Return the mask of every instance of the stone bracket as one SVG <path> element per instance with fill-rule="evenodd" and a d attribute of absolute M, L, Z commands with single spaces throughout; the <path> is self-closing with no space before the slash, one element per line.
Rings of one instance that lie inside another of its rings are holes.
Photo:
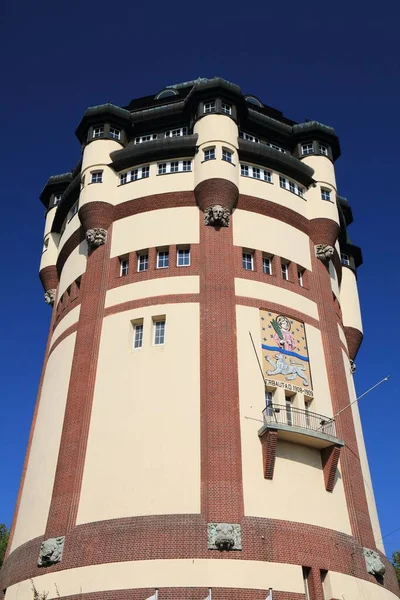
<path fill-rule="evenodd" d="M 276 430 L 266 429 L 268 430 L 264 431 L 260 438 L 262 446 L 264 477 L 266 479 L 273 479 L 276 455 L 277 439 L 278 435 Z"/>
<path fill-rule="evenodd" d="M 328 447 L 321 450 L 321 458 L 322 462 L 325 485 L 326 491 L 332 492 L 334 488 L 337 468 L 338 463 L 340 455 L 341 447 L 339 446 L 333 445 Z"/>
<path fill-rule="evenodd" d="M 242 550 L 241 529 L 240 524 L 221 523 L 208 523 L 207 527 L 208 543 L 208 549 L 221 551 Z"/>
<path fill-rule="evenodd" d="M 64 549 L 65 536 L 61 536 L 63 537 L 50 538 L 42 542 L 39 555 L 38 562 L 38 566 L 45 567 L 50 566 L 59 562 L 62 560 L 63 549 Z"/>

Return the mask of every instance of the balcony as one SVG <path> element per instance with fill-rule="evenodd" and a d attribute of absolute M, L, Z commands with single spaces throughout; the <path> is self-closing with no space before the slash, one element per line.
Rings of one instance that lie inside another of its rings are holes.
<path fill-rule="evenodd" d="M 264 424 L 258 432 L 263 450 L 264 478 L 273 480 L 277 444 L 279 440 L 310 447 L 320 450 L 326 490 L 333 491 L 337 466 L 343 441 L 337 438 L 335 423 L 334 419 L 317 413 L 287 405 L 280 405 L 271 403 L 263 411 Z"/>

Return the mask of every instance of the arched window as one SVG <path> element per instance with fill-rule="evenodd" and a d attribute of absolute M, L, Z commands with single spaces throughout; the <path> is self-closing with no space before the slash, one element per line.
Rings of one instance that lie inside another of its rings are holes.
<path fill-rule="evenodd" d="M 250 103 L 259 107 L 263 107 L 263 104 L 254 96 L 246 96 L 245 99 L 246 102 Z"/>
<path fill-rule="evenodd" d="M 174 90 L 170 89 L 166 89 L 158 93 L 155 97 L 156 100 L 161 99 L 162 99 L 173 96 L 178 95 L 178 92 Z"/>

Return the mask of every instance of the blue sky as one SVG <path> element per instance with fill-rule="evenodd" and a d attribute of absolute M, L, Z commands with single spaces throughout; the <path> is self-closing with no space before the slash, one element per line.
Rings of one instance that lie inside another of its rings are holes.
<path fill-rule="evenodd" d="M 79 160 L 80 147 L 73 133 L 86 107 L 110 101 L 124 106 L 133 98 L 157 92 L 166 85 L 197 78 L 219 75 L 241 86 L 244 93 L 253 93 L 294 120 L 314 119 L 335 127 L 341 140 L 342 156 L 336 164 L 339 193 L 349 199 L 356 219 L 350 230 L 352 241 L 363 248 L 364 264 L 359 270 L 359 284 L 366 338 L 357 359 L 355 380 L 359 394 L 390 373 L 393 378 L 359 402 L 383 535 L 400 528 L 398 460 L 399 343 L 400 327 L 397 313 L 399 288 L 397 239 L 400 211 L 397 179 L 399 155 L 398 120 L 400 62 L 398 24 L 400 9 L 397 0 L 381 0 L 379 4 L 337 1 L 333 3 L 314 1 L 269 3 L 258 0 L 248 3 L 191 3 L 180 1 L 147 3 L 62 0 L 23 1 L 4 4 L 0 21 L 0 44 L 2 59 L 2 166 L 1 189 L 4 259 L 1 266 L 3 286 L 1 363 L 2 369 L 1 421 L 3 445 L 1 468 L 0 520 L 10 524 L 19 482 L 44 351 L 50 315 L 37 275 L 42 244 L 43 212 L 38 196 L 48 176 L 67 171 Z M 400 530 L 384 539 L 388 556 L 400 546 Z"/>

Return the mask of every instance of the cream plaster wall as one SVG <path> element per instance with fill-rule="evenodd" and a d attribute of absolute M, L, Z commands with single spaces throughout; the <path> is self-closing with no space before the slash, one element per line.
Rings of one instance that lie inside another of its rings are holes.
<path fill-rule="evenodd" d="M 150 168 L 150 173 L 149 178 L 142 179 L 119 186 L 119 178 L 114 192 L 113 203 L 118 204 L 134 199 L 150 195 L 159 195 L 167 193 L 185 191 L 192 191 L 195 187 L 194 183 L 193 160 L 192 162 L 192 171 L 188 172 L 171 173 L 162 175 L 158 175 L 158 163 L 136 163 L 139 164 L 149 164 Z M 176 160 L 191 160 L 193 159 L 184 157 Z M 132 167 L 137 166 L 132 163 Z"/>
<path fill-rule="evenodd" d="M 200 513 L 200 389 L 199 307 L 197 303 L 179 304 L 157 305 L 128 311 L 107 317 L 103 322 L 93 406 L 77 523 L 140 515 Z M 152 317 L 166 314 L 166 337 L 164 346 L 152 346 L 153 333 Z M 133 329 L 131 321 L 135 319 L 143 319 L 144 329 L 143 348 L 133 350 Z"/>
<path fill-rule="evenodd" d="M 110 154 L 115 151 L 123 149 L 123 145 L 117 141 L 109 139 L 96 139 L 85 145 L 83 153 L 81 171 L 83 175 L 87 169 L 91 169 L 97 165 L 104 164 L 108 165 L 111 161 Z"/>
<path fill-rule="evenodd" d="M 239 177 L 239 186 L 240 194 L 243 194 L 260 198 L 270 201 L 289 208 L 307 218 L 308 214 L 307 201 L 291 192 L 280 187 L 279 182 L 279 173 L 272 171 L 272 184 L 267 182 L 249 177 Z"/>
<path fill-rule="evenodd" d="M 37 418 L 20 505 L 11 551 L 27 541 L 44 534 L 46 526 L 53 487 L 54 478 L 57 462 L 62 429 L 76 334 L 73 334 L 61 342 L 50 356 L 47 365 L 42 390 Z"/>
<path fill-rule="evenodd" d="M 82 177 L 85 177 L 85 182 L 84 186 L 81 190 L 79 198 L 79 208 L 88 202 L 95 201 L 107 202 L 111 204 L 115 204 L 115 191 L 119 181 L 118 174 L 108 166 L 109 160 L 104 163 L 100 162 L 90 166 L 85 170 L 82 169 Z M 102 183 L 90 183 L 91 179 L 91 172 L 101 170 L 103 171 Z"/>
<path fill-rule="evenodd" d="M 178 276 L 176 277 L 167 277 L 129 284 L 124 285 L 107 291 L 105 303 L 106 307 L 137 299 L 163 295 L 178 294 L 192 294 L 199 293 L 199 276 Z"/>
<path fill-rule="evenodd" d="M 261 561 L 239 560 L 227 559 L 219 560 L 209 559 L 144 560 L 135 562 L 131 561 L 103 564 L 60 571 L 32 578 L 38 592 L 49 591 L 49 600 L 57 597 L 55 583 L 62 597 L 117 589 L 126 589 L 186 587 L 206 587 L 245 588 L 267 590 L 269 586 L 276 590 L 302 594 L 304 590 L 301 566 Z M 7 589 L 6 600 L 32 600 L 32 583 L 27 580 Z"/>
<path fill-rule="evenodd" d="M 132 251 L 155 247 L 159 247 L 180 244 L 199 244 L 199 209 L 195 207 L 181 207 L 156 210 L 138 214 L 115 221 L 113 225 L 113 232 L 111 248 L 111 257 L 120 256 Z"/>
<path fill-rule="evenodd" d="M 337 572 L 329 571 L 324 582 L 324 591 L 327 599 L 334 598 L 349 600 L 398 600 L 398 596 L 374 583 Z"/>
<path fill-rule="evenodd" d="M 229 117 L 224 115 L 208 114 L 197 121 L 194 127 L 194 133 L 198 133 L 198 142 L 199 150 L 194 159 L 195 171 L 195 186 L 206 179 L 213 178 L 221 178 L 226 179 L 238 186 L 239 174 L 239 163 L 237 151 L 238 145 L 238 129 L 236 123 Z M 209 146 L 216 146 L 216 159 L 205 162 L 203 151 Z M 224 147 L 233 152 L 233 165 L 227 162 L 222 160 L 222 148 Z"/>
<path fill-rule="evenodd" d="M 54 343 L 69 327 L 78 322 L 80 313 L 80 304 L 74 308 L 64 317 L 61 320 L 54 330 L 51 341 L 50 348 L 52 347 Z"/>
<path fill-rule="evenodd" d="M 298 264 L 311 271 L 311 263 L 309 239 L 307 235 L 294 227 L 273 218 L 243 210 L 236 210 L 232 219 L 233 225 L 233 242 L 235 246 L 261 250 L 285 258 Z"/>
<path fill-rule="evenodd" d="M 351 407 L 354 423 L 361 468 L 364 480 L 364 484 L 370 517 L 373 530 L 376 547 L 385 553 L 379 521 L 369 466 L 366 450 L 358 404 L 356 401 Z M 343 350 L 342 352 L 345 369 L 350 403 L 356 399 L 356 392 L 354 386 L 354 381 L 351 373 L 349 360 Z"/>
<path fill-rule="evenodd" d="M 343 267 L 342 272 L 342 278 L 340 290 L 340 298 L 342 313 L 343 325 L 355 328 L 362 332 L 363 330 L 358 292 L 356 276 L 352 270 L 346 267 Z"/>
<path fill-rule="evenodd" d="M 85 240 L 73 250 L 67 259 L 62 270 L 59 284 L 58 297 L 60 299 L 65 290 L 80 276 L 85 272 L 87 259 L 87 242 Z"/>
<path fill-rule="evenodd" d="M 41 270 L 48 266 L 56 264 L 58 256 L 58 249 L 57 247 L 59 238 L 59 234 L 54 233 L 50 233 L 45 236 L 44 241 L 48 240 L 48 245 L 46 249 L 43 248 L 40 264 L 40 270 Z"/>
<path fill-rule="evenodd" d="M 335 170 L 334 165 L 330 159 L 323 155 L 314 155 L 310 154 L 312 155 L 307 155 L 301 158 L 302 162 L 308 165 L 314 169 L 314 173 L 313 178 L 325 187 L 333 188 L 336 192 L 337 187 L 336 184 Z"/>
<path fill-rule="evenodd" d="M 60 239 L 58 246 L 58 251 L 60 252 L 65 243 L 71 236 L 81 225 L 81 223 L 78 214 L 77 214 L 73 216 L 73 218 L 68 222 L 67 223 L 65 229 Z"/>
<path fill-rule="evenodd" d="M 294 292 L 270 284 L 239 278 L 235 278 L 235 290 L 236 296 L 254 298 L 260 300 L 260 306 L 267 306 L 269 301 L 287 306 L 288 310 L 293 309 L 297 310 L 318 320 L 318 311 L 316 303 Z"/>
<path fill-rule="evenodd" d="M 54 219 L 56 212 L 56 207 L 53 207 L 46 212 L 45 217 L 45 221 L 44 236 L 46 236 L 51 230 Z"/>
<path fill-rule="evenodd" d="M 310 410 L 324 415 L 329 417 L 333 416 L 333 411 L 326 366 L 322 339 L 320 330 L 308 324 L 305 325 L 307 342 L 309 351 L 309 355 L 312 384 L 312 388 L 314 392 L 314 398 L 310 406 Z"/>
<path fill-rule="evenodd" d="M 329 528 L 350 534 L 351 530 L 340 471 L 333 492 L 329 493 L 325 489 L 320 453 L 318 450 L 289 443 L 278 440 L 274 480 L 266 480 L 263 475 L 262 450 L 258 432 L 262 425 L 262 411 L 265 406 L 264 385 L 249 334 L 250 330 L 257 348 L 260 342 L 259 321 L 258 309 L 250 307 L 237 306 L 238 365 L 244 499 L 245 515 L 302 522 Z M 318 402 L 324 403 L 325 399 L 319 396 L 327 388 L 323 381 L 323 373 L 319 373 L 323 360 L 314 354 L 319 352 L 319 343 L 315 328 L 307 328 L 307 338 L 309 345 L 313 350 L 309 357 L 317 363 L 311 363 L 312 373 L 316 372 L 315 390 L 318 394 Z M 278 389 L 278 404 L 284 401 L 282 390 Z M 261 352 L 257 353 L 261 362 Z"/>

